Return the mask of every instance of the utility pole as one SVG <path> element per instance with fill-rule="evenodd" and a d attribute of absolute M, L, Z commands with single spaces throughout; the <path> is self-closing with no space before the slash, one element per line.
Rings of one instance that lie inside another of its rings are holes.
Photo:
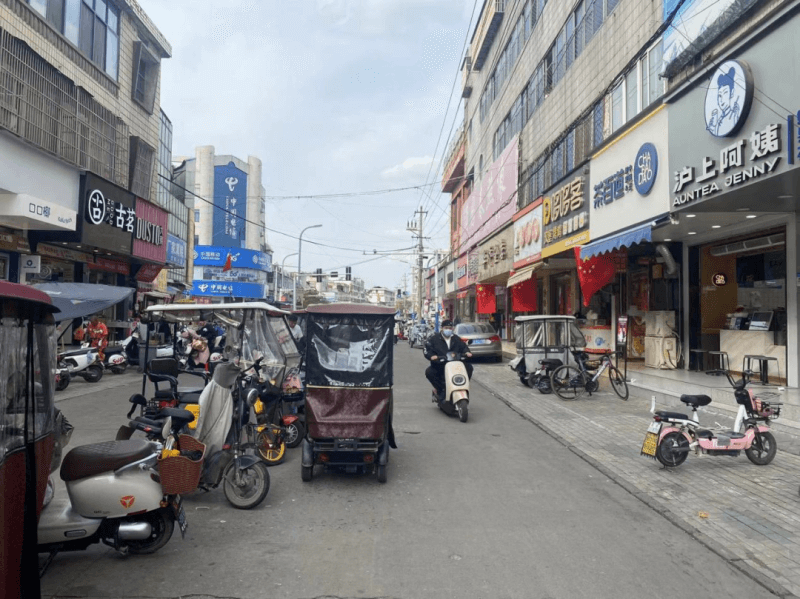
<path fill-rule="evenodd" d="M 423 262 L 424 243 L 423 230 L 424 218 L 428 211 L 423 211 L 422 205 L 414 214 L 420 218 L 408 222 L 407 230 L 413 232 L 418 239 L 418 261 L 417 284 L 417 310 L 418 318 L 422 319 L 422 310 L 423 300 L 422 296 Z"/>

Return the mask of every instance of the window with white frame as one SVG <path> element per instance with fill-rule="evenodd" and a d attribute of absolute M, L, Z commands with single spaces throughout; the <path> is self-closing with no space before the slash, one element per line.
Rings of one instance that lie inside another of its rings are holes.
<path fill-rule="evenodd" d="M 132 87 L 132 99 L 149 113 L 153 113 L 157 85 L 158 85 L 160 65 L 159 60 L 148 48 L 144 42 L 135 42 L 134 48 Z"/>
<path fill-rule="evenodd" d="M 120 10 L 107 0 L 28 0 L 29 5 L 46 19 L 48 23 L 74 45 L 88 58 L 114 80 L 118 79 L 119 34 Z"/>

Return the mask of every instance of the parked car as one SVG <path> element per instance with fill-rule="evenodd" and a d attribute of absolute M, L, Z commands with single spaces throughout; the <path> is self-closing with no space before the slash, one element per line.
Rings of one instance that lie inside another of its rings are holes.
<path fill-rule="evenodd" d="M 469 347 L 472 354 L 476 357 L 489 357 L 494 358 L 497 362 L 501 362 L 503 358 L 501 339 L 492 325 L 487 323 L 469 322 L 457 324 L 455 330 L 455 334 L 465 341 Z"/>

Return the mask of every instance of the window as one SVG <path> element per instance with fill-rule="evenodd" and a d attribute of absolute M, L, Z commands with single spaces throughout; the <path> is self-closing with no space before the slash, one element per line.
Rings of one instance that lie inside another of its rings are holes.
<path fill-rule="evenodd" d="M 604 131 L 605 109 L 604 101 L 601 99 L 595 106 L 593 112 L 593 147 L 599 146 L 604 140 Z"/>
<path fill-rule="evenodd" d="M 194 212 L 194 221 L 195 223 L 199 223 L 200 221 L 200 211 L 199 209 L 195 209 Z"/>
<path fill-rule="evenodd" d="M 662 66 L 663 54 L 663 47 L 660 39 L 648 52 L 642 63 L 642 107 L 648 106 L 661 96 L 664 90 L 664 81 L 658 76 Z"/>
<path fill-rule="evenodd" d="M 624 92 L 624 80 L 616 86 L 611 93 L 611 124 L 612 132 L 617 130 L 624 122 L 623 102 Z"/>
<path fill-rule="evenodd" d="M 159 60 L 146 46 L 143 42 L 136 42 L 134 45 L 134 58 L 132 84 L 132 97 L 143 109 L 152 114 L 154 107 L 156 88 L 158 83 L 159 71 Z"/>
<path fill-rule="evenodd" d="M 575 16 L 573 12 L 568 18 L 566 25 L 566 68 L 569 69 L 575 58 Z"/>
<path fill-rule="evenodd" d="M 62 34 L 96 65 L 112 78 L 116 80 L 118 76 L 119 34 L 119 10 L 106 0 L 27 0 L 31 7 L 42 15 L 52 27 Z"/>
<path fill-rule="evenodd" d="M 584 45 L 585 36 L 584 31 L 585 24 L 584 3 L 580 2 L 576 8 L 575 13 L 575 57 L 579 56 L 582 52 Z"/>
<path fill-rule="evenodd" d="M 199 235 L 194 235 L 194 244 L 195 246 L 199 246 Z"/>
<path fill-rule="evenodd" d="M 637 81 L 639 76 L 639 69 L 635 67 L 625 76 L 626 100 L 626 121 L 629 121 L 635 117 L 639 112 L 639 98 Z"/>

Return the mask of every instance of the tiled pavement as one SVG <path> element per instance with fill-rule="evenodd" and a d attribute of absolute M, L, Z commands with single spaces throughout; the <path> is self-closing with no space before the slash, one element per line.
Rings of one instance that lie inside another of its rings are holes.
<path fill-rule="evenodd" d="M 607 379 L 603 380 L 600 392 L 574 401 L 563 401 L 553 394 L 544 395 L 523 385 L 506 364 L 476 366 L 473 380 L 566 446 L 692 536 L 781 597 L 800 597 L 800 457 L 780 450 L 771 465 L 756 466 L 742 453 L 738 458 L 690 455 L 683 466 L 667 470 L 654 460 L 639 454 L 650 418 L 650 399 L 633 389 L 628 402 L 622 401 L 610 390 Z"/>

